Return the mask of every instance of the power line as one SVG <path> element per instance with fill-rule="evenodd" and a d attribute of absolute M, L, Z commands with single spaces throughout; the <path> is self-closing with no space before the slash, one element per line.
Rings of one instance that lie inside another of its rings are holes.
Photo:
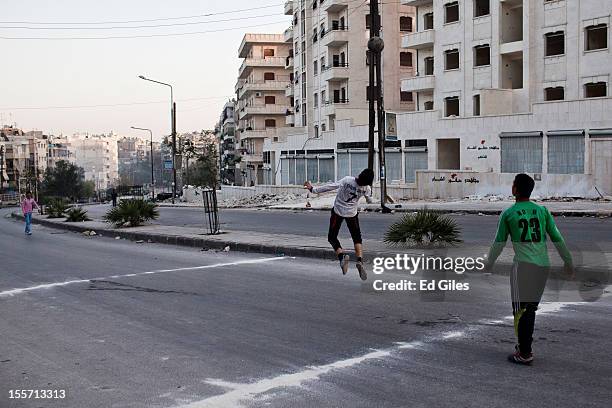
<path fill-rule="evenodd" d="M 276 5 L 271 5 L 248 8 L 210 13 L 188 16 L 174 17 L 170 17 L 151 19 L 134 20 L 112 21 L 100 21 L 78 22 L 52 22 L 30 21 L 0 21 L 0 24 L 27 24 L 50 25 L 57 25 L 72 24 L 87 25 L 120 24 L 139 23 L 161 21 L 175 20 L 196 18 L 227 14 L 248 11 L 277 7 L 281 7 L 283 4 L 274 4 Z"/>
<path fill-rule="evenodd" d="M 40 27 L 18 26 L 0 26 L 0 29 L 16 29 L 39 30 L 100 30 L 123 29 L 157 28 L 162 27 L 184 26 L 189 25 L 198 25 L 212 23 L 224 22 L 242 20 L 261 18 L 263 17 L 280 16 L 278 12 L 273 14 L 267 14 L 254 16 L 240 17 L 226 19 L 202 21 L 177 23 L 150 25 L 128 26 L 95 27 Z"/>
<path fill-rule="evenodd" d="M 84 105 L 64 106 L 27 107 L 0 107 L 0 111 L 25 110 L 43 110 L 66 109 L 79 109 L 113 107 L 142 105 L 159 104 L 168 104 L 167 100 L 162 101 L 156 101 L 134 102 L 111 104 Z M 194 98 L 181 99 L 176 101 L 177 102 L 199 101 L 204 100 L 213 100 L 231 98 L 232 96 L 225 95 L 223 96 L 217 96 Z"/>
<path fill-rule="evenodd" d="M 5 40 L 100 40 L 123 39 L 148 38 L 161 37 L 186 36 L 193 35 L 204 34 L 237 30 L 242 30 L 246 28 L 250 28 L 274 25 L 287 22 L 285 21 L 275 21 L 260 24 L 236 27 L 220 29 L 200 31 L 179 33 L 153 34 L 132 35 L 126 36 L 116 36 L 94 37 L 14 37 L 0 36 L 0 39 Z"/>

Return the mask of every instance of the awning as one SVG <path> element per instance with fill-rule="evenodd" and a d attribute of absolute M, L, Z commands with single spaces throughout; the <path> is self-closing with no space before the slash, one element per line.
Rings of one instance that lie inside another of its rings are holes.
<path fill-rule="evenodd" d="M 543 132 L 541 131 L 530 131 L 526 132 L 501 132 L 499 137 L 501 138 L 516 137 L 543 137 Z"/>
<path fill-rule="evenodd" d="M 551 137 L 558 136 L 584 136 L 585 134 L 585 130 L 553 130 L 555 131 L 550 131 L 546 132 L 547 136 Z"/>
<path fill-rule="evenodd" d="M 612 128 L 607 128 L 609 129 L 590 129 L 589 131 L 589 135 L 591 138 L 604 137 L 612 137 Z"/>

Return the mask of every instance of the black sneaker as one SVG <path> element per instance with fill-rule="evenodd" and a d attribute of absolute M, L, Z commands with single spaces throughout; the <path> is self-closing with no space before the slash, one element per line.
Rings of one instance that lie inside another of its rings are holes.
<path fill-rule="evenodd" d="M 356 263 L 356 267 L 359 273 L 361 280 L 366 281 L 367 279 L 367 272 L 365 269 L 365 267 L 361 261 L 359 261 Z"/>
<path fill-rule="evenodd" d="M 518 364 L 527 365 L 531 365 L 534 359 L 533 353 L 525 354 L 521 353 L 518 349 L 518 347 L 517 346 L 515 353 L 512 354 L 508 356 L 508 360 L 511 362 Z"/>
<path fill-rule="evenodd" d="M 348 271 L 349 267 L 349 262 L 350 258 L 348 254 L 347 256 L 346 253 L 340 261 L 340 265 L 343 275 L 346 275 Z"/>

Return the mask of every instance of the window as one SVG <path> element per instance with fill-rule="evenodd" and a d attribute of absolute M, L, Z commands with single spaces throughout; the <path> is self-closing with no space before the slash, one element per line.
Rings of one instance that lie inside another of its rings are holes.
<path fill-rule="evenodd" d="M 365 21 L 366 29 L 370 29 L 371 28 L 371 24 L 372 20 L 371 19 L 371 15 L 369 14 L 368 13 L 365 17 Z"/>
<path fill-rule="evenodd" d="M 318 93 L 314 93 L 313 100 L 313 105 L 314 107 L 318 107 L 318 101 L 319 101 L 318 97 Z"/>
<path fill-rule="evenodd" d="M 306 103 L 302 104 L 302 126 L 306 126 L 307 120 L 307 114 Z"/>
<path fill-rule="evenodd" d="M 269 49 L 264 49 L 263 52 L 264 57 L 272 57 L 275 55 L 275 51 L 276 50 L 272 49 L 267 48 Z"/>
<path fill-rule="evenodd" d="M 445 117 L 459 116 L 459 97 L 455 96 L 456 97 L 446 97 L 445 100 Z"/>
<path fill-rule="evenodd" d="M 412 32 L 412 18 L 408 16 L 401 16 L 400 19 L 400 31 L 405 32 Z"/>
<path fill-rule="evenodd" d="M 585 98 L 603 97 L 607 96 L 607 87 L 605 82 L 598 82 L 594 83 L 588 83 L 584 85 L 585 89 Z"/>
<path fill-rule="evenodd" d="M 400 52 L 400 66 L 407 67 L 412 67 L 412 53 L 408 52 Z"/>
<path fill-rule="evenodd" d="M 312 6 L 313 10 L 317 8 L 317 0 L 313 0 Z"/>
<path fill-rule="evenodd" d="M 318 125 L 314 125 L 314 137 L 317 138 L 319 137 L 319 127 Z"/>
<path fill-rule="evenodd" d="M 458 2 L 455 2 L 451 3 L 445 4 L 445 23 L 449 23 L 458 22 L 459 20 L 459 6 Z"/>
<path fill-rule="evenodd" d="M 322 105 L 326 103 L 326 92 L 327 91 L 323 90 L 321 92 L 321 103 Z"/>
<path fill-rule="evenodd" d="M 564 87 L 548 87 L 544 89 L 545 93 L 545 100 L 547 101 L 551 101 L 564 100 Z"/>
<path fill-rule="evenodd" d="M 400 102 L 412 102 L 413 100 L 413 96 L 412 92 L 400 91 Z"/>
<path fill-rule="evenodd" d="M 564 134 L 548 135 L 548 173 L 555 174 L 584 174 L 584 162 L 585 140 L 584 134 L 574 134 Z"/>
<path fill-rule="evenodd" d="M 322 123 L 321 124 L 321 131 L 324 132 L 326 131 L 326 123 L 324 122 Z"/>
<path fill-rule="evenodd" d="M 474 47 L 474 67 L 482 66 L 486 66 L 490 65 L 490 47 L 487 43 L 486 45 L 482 45 Z"/>
<path fill-rule="evenodd" d="M 320 67 L 322 71 L 323 71 L 326 65 L 325 64 L 325 60 L 326 62 L 324 55 L 322 58 L 321 56 L 320 63 Z"/>
<path fill-rule="evenodd" d="M 265 126 L 266 128 L 270 127 L 275 128 L 276 126 L 276 120 L 274 119 L 265 119 Z"/>
<path fill-rule="evenodd" d="M 434 58 L 432 57 L 426 57 L 425 59 L 424 57 L 425 71 L 425 75 L 434 75 Z"/>
<path fill-rule="evenodd" d="M 564 48 L 564 32 L 561 31 L 557 32 L 549 33 L 545 34 L 545 56 L 563 55 L 565 51 Z"/>
<path fill-rule="evenodd" d="M 448 70 L 459 69 L 459 50 L 457 49 L 451 49 L 453 50 L 449 50 L 445 51 L 445 69 Z"/>
<path fill-rule="evenodd" d="M 474 0 L 474 17 L 478 17 L 485 16 L 490 14 L 490 1 L 488 0 Z"/>
<path fill-rule="evenodd" d="M 273 72 L 265 72 L 264 75 L 264 80 L 275 80 L 275 73 Z"/>
<path fill-rule="evenodd" d="M 433 13 L 427 13 L 423 15 L 424 25 L 424 30 L 430 30 L 434 28 L 434 18 Z"/>
<path fill-rule="evenodd" d="M 318 32 L 317 28 L 314 28 L 313 31 L 313 35 L 312 39 L 313 43 L 316 43 L 318 40 Z"/>
<path fill-rule="evenodd" d="M 521 136 L 523 135 L 509 137 L 509 136 L 500 135 L 501 143 L 501 173 L 542 173 L 543 144 L 543 138 L 540 136 Z"/>
<path fill-rule="evenodd" d="M 586 34 L 586 40 L 585 50 L 589 51 L 603 49 L 607 48 L 607 24 L 600 24 L 598 25 L 589 26 L 585 28 Z"/>
<path fill-rule="evenodd" d="M 313 62 L 313 75 L 317 75 L 318 73 L 318 61 L 316 60 L 314 61 Z"/>
<path fill-rule="evenodd" d="M 432 101 L 425 101 L 424 104 L 424 110 L 433 110 L 434 108 L 434 102 Z"/>
<path fill-rule="evenodd" d="M 265 103 L 266 105 L 271 104 L 275 104 L 275 96 L 271 95 L 273 96 L 265 96 Z"/>
<path fill-rule="evenodd" d="M 480 116 L 480 95 L 474 95 L 473 98 L 473 115 L 476 116 Z"/>

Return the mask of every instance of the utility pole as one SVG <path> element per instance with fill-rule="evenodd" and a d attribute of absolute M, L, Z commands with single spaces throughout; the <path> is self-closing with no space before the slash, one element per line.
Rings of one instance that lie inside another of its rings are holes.
<path fill-rule="evenodd" d="M 175 202 L 177 187 L 177 183 L 176 160 L 176 104 L 177 103 L 173 102 L 172 109 L 172 155 L 173 175 L 172 204 L 176 203 Z"/>
<path fill-rule="evenodd" d="M 379 10 L 378 0 L 372 0 L 370 3 L 370 38 L 368 42 L 369 80 L 369 92 L 368 96 L 369 104 L 369 137 L 368 164 L 369 168 L 373 168 L 374 162 L 374 133 L 378 133 L 379 165 L 379 175 L 381 203 L 381 208 L 383 212 L 391 212 L 385 205 L 387 196 L 386 185 L 385 150 L 385 117 L 382 82 L 382 52 L 384 48 L 384 40 L 380 37 L 381 21 Z M 374 127 L 376 121 L 377 123 L 377 131 L 375 132 Z"/>
<path fill-rule="evenodd" d="M 4 180 L 4 158 L 5 150 L 4 146 L 0 146 L 0 195 L 3 194 Z"/>

